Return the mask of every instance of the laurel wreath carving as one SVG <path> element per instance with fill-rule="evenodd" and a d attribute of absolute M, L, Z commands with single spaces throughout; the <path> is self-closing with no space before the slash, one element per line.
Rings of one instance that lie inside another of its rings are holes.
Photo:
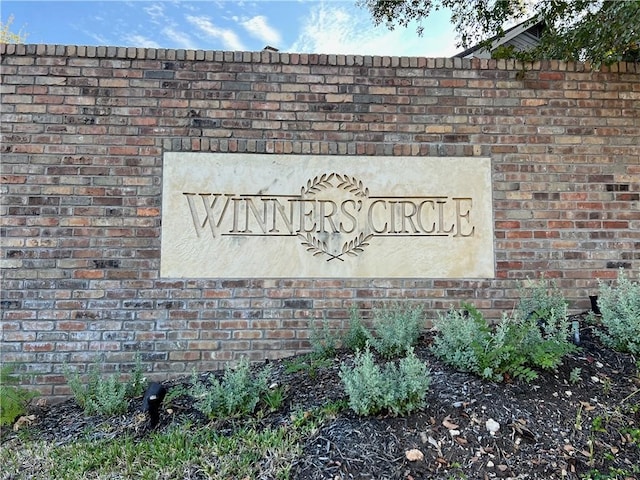
<path fill-rule="evenodd" d="M 354 177 L 350 177 L 346 175 L 343 176 L 339 174 L 331 174 L 335 176 L 339 183 L 337 187 L 348 191 L 354 195 L 364 197 L 368 197 L 369 193 L 369 189 L 363 185 L 362 181 L 358 180 Z"/>
<path fill-rule="evenodd" d="M 365 236 L 364 233 L 360 233 L 360 234 L 350 241 L 345 243 L 343 246 L 341 255 L 345 254 L 353 256 L 357 256 L 357 254 L 362 252 L 364 248 L 363 247 L 369 246 L 368 241 L 375 235 L 369 234 Z"/>
<path fill-rule="evenodd" d="M 319 176 L 314 177 L 312 181 L 310 178 L 307 182 L 306 187 L 301 187 L 301 195 L 318 193 L 326 188 L 333 187 L 332 183 L 330 181 L 335 174 L 333 173 L 327 175 L 326 173 Z"/>
<path fill-rule="evenodd" d="M 315 194 L 332 187 L 339 188 L 359 197 L 369 197 L 369 189 L 365 187 L 362 181 L 352 176 L 343 175 L 333 172 L 328 174 L 326 173 L 308 180 L 305 186 L 301 187 L 301 195 Z M 336 260 L 344 261 L 342 255 L 356 256 L 364 251 L 364 247 L 369 246 L 369 240 L 375 235 L 361 233 L 354 238 L 344 244 L 340 254 L 336 255 L 330 252 L 327 243 L 317 238 L 309 232 L 305 235 L 299 233 L 297 236 L 301 240 L 301 244 L 314 256 L 325 255 L 329 257 L 327 261 Z M 338 181 L 337 186 L 331 182 L 334 178 Z"/>
<path fill-rule="evenodd" d="M 340 188 L 360 197 L 368 197 L 369 193 L 369 189 L 365 187 L 362 181 L 357 179 L 353 176 L 343 175 L 333 172 L 328 174 L 323 174 L 307 181 L 306 185 L 301 188 L 301 195 L 318 193 L 323 190 L 332 187 Z M 339 182 L 336 186 L 331 181 L 334 177 Z"/>
<path fill-rule="evenodd" d="M 299 234 L 297 235 L 301 240 L 301 244 L 306 247 L 307 252 L 312 252 L 313 256 L 317 256 L 323 254 L 329 257 L 326 261 L 336 260 L 345 261 L 341 257 L 344 255 L 356 256 L 364 251 L 364 247 L 369 246 L 369 240 L 375 235 L 371 234 L 365 236 L 362 232 L 354 238 L 343 245 L 341 253 L 337 255 L 330 252 L 326 243 L 318 239 L 310 233 L 306 235 Z"/>
<path fill-rule="evenodd" d="M 326 261 L 330 261 L 334 259 L 338 259 L 344 261 L 343 259 L 339 258 L 342 255 L 335 255 L 331 253 L 328 249 L 326 242 L 320 240 L 315 237 L 308 232 L 307 235 L 298 234 L 298 236 L 301 240 L 302 245 L 305 246 L 308 252 L 313 252 L 313 256 L 324 254 L 328 255 L 330 258 Z"/>

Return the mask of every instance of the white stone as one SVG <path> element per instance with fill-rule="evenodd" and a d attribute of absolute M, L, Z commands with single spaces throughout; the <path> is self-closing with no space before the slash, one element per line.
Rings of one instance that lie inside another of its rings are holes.
<path fill-rule="evenodd" d="M 495 435 L 499 430 L 500 428 L 500 424 L 496 421 L 491 418 L 489 418 L 486 422 L 485 426 L 491 435 Z"/>
<path fill-rule="evenodd" d="M 374 277 L 417 278 L 493 278 L 495 273 L 490 158 L 328 156 L 167 152 L 164 157 L 161 256 L 161 277 L 227 278 L 370 278 Z"/>

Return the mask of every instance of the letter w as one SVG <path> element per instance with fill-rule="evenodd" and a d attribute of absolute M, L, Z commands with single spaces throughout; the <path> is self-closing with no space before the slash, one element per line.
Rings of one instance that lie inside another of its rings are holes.
<path fill-rule="evenodd" d="M 220 227 L 228 207 L 230 200 L 233 195 L 225 195 L 225 201 L 218 219 L 216 222 L 214 211 L 217 201 L 223 194 L 205 194 L 183 193 L 186 197 L 191 213 L 195 229 L 198 237 L 200 237 L 208 222 L 213 237 L 216 238 L 216 229 Z M 194 198 L 197 195 L 201 197 L 205 214 L 202 222 L 200 219 Z M 208 199 L 212 196 L 213 196 L 213 200 Z"/>

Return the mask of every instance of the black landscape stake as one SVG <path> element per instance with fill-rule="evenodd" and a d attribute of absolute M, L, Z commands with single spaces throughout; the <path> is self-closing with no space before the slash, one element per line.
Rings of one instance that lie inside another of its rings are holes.
<path fill-rule="evenodd" d="M 159 421 L 159 410 L 163 400 L 167 392 L 166 388 L 158 382 L 153 382 L 149 384 L 143 398 L 143 411 L 148 412 L 150 421 L 150 427 L 155 428 Z"/>

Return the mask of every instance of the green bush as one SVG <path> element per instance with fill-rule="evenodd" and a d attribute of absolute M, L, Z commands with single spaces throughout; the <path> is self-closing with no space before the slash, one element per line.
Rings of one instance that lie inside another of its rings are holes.
<path fill-rule="evenodd" d="M 311 319 L 309 323 L 310 325 L 310 341 L 313 353 L 318 357 L 325 358 L 329 358 L 335 356 L 337 343 L 338 342 L 337 337 L 331 330 L 327 319 L 323 318 L 320 329 L 316 324 L 315 320 Z"/>
<path fill-rule="evenodd" d="M 195 372 L 192 379 L 192 385 L 189 393 L 195 400 L 195 407 L 209 418 L 222 418 L 234 416 L 240 416 L 254 412 L 262 397 L 268 392 L 269 386 L 268 381 L 271 371 L 269 367 L 262 369 L 255 377 L 251 374 L 248 360 L 244 356 L 235 368 L 226 367 L 221 381 L 210 374 L 207 382 L 199 380 Z"/>
<path fill-rule="evenodd" d="M 374 310 L 373 326 L 374 334 L 368 333 L 368 343 L 382 356 L 387 359 L 404 354 L 413 346 L 417 343 L 419 337 L 424 325 L 424 320 L 422 308 L 418 306 L 404 306 L 399 304 L 395 304 L 389 307 Z"/>
<path fill-rule="evenodd" d="M 20 378 L 13 374 L 14 370 L 14 366 L 10 364 L 5 364 L 0 369 L 0 425 L 11 425 L 18 417 L 27 413 L 27 407 L 31 399 L 38 395 L 37 394 L 19 386 Z"/>
<path fill-rule="evenodd" d="M 565 330 L 560 332 L 563 327 L 557 326 L 548 331 L 542 326 L 538 325 L 538 319 L 532 316 L 521 318 L 516 311 L 512 317 L 505 315 L 495 328 L 491 328 L 481 313 L 471 305 L 464 305 L 462 310 L 451 310 L 433 322 L 438 331 L 432 346 L 433 353 L 448 364 L 462 371 L 469 372 L 494 381 L 503 381 L 506 375 L 528 381 L 535 379 L 538 375 L 534 368 L 555 369 L 561 362 L 563 356 L 574 351 L 576 347 L 568 340 L 568 323 Z"/>
<path fill-rule="evenodd" d="M 568 303 L 554 280 L 549 281 L 543 278 L 538 281 L 532 282 L 526 287 L 520 286 L 520 300 L 517 307 L 517 312 L 521 318 L 534 318 L 543 330 L 546 337 L 552 337 L 560 340 L 567 337 L 570 331 L 570 325 L 568 319 Z"/>
<path fill-rule="evenodd" d="M 87 378 L 83 380 L 78 371 L 70 371 L 67 366 L 64 373 L 68 384 L 76 401 L 84 410 L 87 415 L 99 414 L 108 416 L 126 412 L 128 408 L 128 400 L 142 394 L 144 390 L 144 381 L 140 357 L 137 355 L 134 370 L 127 381 L 122 381 L 119 371 L 110 375 L 106 379 L 102 378 L 100 363 L 96 362 L 89 366 Z"/>
<path fill-rule="evenodd" d="M 365 416 L 375 414 L 385 409 L 394 415 L 403 415 L 424 407 L 426 394 L 430 383 L 430 376 L 426 365 L 418 359 L 410 348 L 406 357 L 401 359 L 398 363 L 389 362 L 382 369 L 376 364 L 371 352 L 368 347 L 364 352 L 357 352 L 353 366 L 342 364 L 339 374 L 349 398 L 349 407 L 359 415 Z"/>
<path fill-rule="evenodd" d="M 365 348 L 369 340 L 369 332 L 363 324 L 356 306 L 352 305 L 349 311 L 349 327 L 343 339 L 342 346 L 354 352 L 356 352 Z"/>
<path fill-rule="evenodd" d="M 601 314 L 601 321 L 606 330 L 597 332 L 604 344 L 618 351 L 631 353 L 636 355 L 640 353 L 640 283 L 632 282 L 625 276 L 624 271 L 620 270 L 617 280 L 617 284 L 613 286 L 599 282 L 598 304 Z"/>

